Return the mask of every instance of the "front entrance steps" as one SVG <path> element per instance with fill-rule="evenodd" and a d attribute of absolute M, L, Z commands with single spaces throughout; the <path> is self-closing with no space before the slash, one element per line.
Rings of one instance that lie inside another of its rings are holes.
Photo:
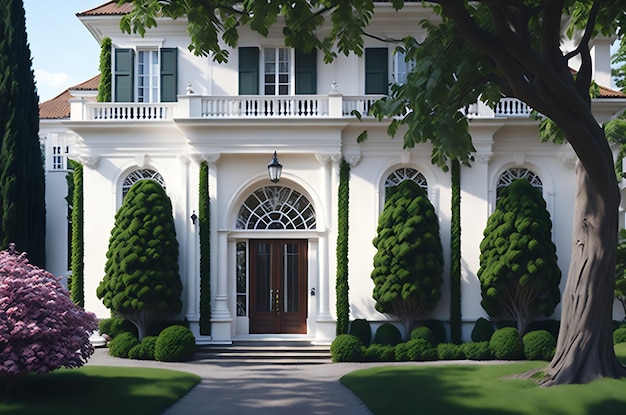
<path fill-rule="evenodd" d="M 247 341 L 237 340 L 231 345 L 214 345 L 198 346 L 195 357 L 199 362 L 214 363 L 255 364 L 316 364 L 331 363 L 331 358 L 329 346 L 314 346 L 310 342 L 296 341 Z"/>

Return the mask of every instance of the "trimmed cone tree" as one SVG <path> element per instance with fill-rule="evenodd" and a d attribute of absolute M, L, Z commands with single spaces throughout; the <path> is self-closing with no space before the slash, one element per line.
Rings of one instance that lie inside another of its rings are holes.
<path fill-rule="evenodd" d="M 480 268 L 477 273 L 481 284 L 482 299 L 481 305 L 491 317 L 515 322 L 518 331 L 523 334 L 529 324 L 541 315 L 548 316 L 553 313 L 560 300 L 559 286 L 561 275 L 557 262 L 556 248 L 551 238 L 552 223 L 543 198 L 540 192 L 524 179 L 517 179 L 503 189 L 495 210 L 488 220 L 481 245 Z"/>
<path fill-rule="evenodd" d="M 374 269 L 371 275 L 375 285 L 372 296 L 376 301 L 376 309 L 380 312 L 397 317 L 403 324 L 407 337 L 416 321 L 428 315 L 436 307 L 441 295 L 443 260 L 443 252 L 439 232 L 438 218 L 424 190 L 416 183 L 407 179 L 394 188 L 390 188 L 383 212 L 379 219 L 378 232 L 372 243 L 378 250 L 374 257 Z"/>
<path fill-rule="evenodd" d="M 171 202 L 161 185 L 152 180 L 140 180 L 131 187 L 115 217 L 115 223 L 110 239 L 104 278 L 97 289 L 97 295 L 103 302 L 105 306 L 130 321 L 137 327 L 139 340 L 143 338 L 151 322 L 171 316 L 181 311 L 182 305 L 181 297 L 182 285 L 178 270 L 178 246 L 172 214 Z"/>

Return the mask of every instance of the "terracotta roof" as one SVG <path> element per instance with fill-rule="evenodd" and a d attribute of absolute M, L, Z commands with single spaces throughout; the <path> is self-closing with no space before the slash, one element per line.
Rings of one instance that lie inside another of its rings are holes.
<path fill-rule="evenodd" d="M 125 15 L 133 9 L 133 3 L 125 3 L 118 7 L 117 1 L 110 1 L 106 3 L 86 11 L 77 13 L 76 16 L 95 16 L 118 15 Z"/>
<path fill-rule="evenodd" d="M 600 92 L 598 97 L 601 98 L 625 98 L 626 96 L 623 92 L 610 89 L 610 88 L 599 86 L 599 88 Z"/>
<path fill-rule="evenodd" d="M 68 101 L 72 96 L 69 91 L 72 90 L 77 90 L 90 91 L 97 90 L 100 80 L 100 73 L 92 78 L 86 81 L 67 89 L 55 97 L 39 104 L 39 119 L 66 119 L 70 117 L 70 105 Z"/>

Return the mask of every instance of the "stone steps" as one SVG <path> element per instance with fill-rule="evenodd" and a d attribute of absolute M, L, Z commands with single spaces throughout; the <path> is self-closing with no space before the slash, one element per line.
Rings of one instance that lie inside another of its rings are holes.
<path fill-rule="evenodd" d="M 316 364 L 331 363 L 331 358 L 330 351 L 328 346 L 315 346 L 308 343 L 296 342 L 243 342 L 239 341 L 229 345 L 213 345 L 199 346 L 196 352 L 196 359 L 200 361 L 210 362 L 260 364 Z"/>

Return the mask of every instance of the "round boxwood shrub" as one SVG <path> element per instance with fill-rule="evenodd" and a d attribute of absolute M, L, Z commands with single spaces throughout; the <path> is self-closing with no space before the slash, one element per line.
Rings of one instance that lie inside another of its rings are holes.
<path fill-rule="evenodd" d="M 486 319 L 481 317 L 476 321 L 473 329 L 471 333 L 471 338 L 472 342 L 480 342 L 489 341 L 494 333 L 494 327 L 492 322 Z"/>
<path fill-rule="evenodd" d="M 617 328 L 613 333 L 613 344 L 616 344 L 626 342 L 626 328 Z"/>
<path fill-rule="evenodd" d="M 516 360 L 524 358 L 524 345 L 517 329 L 512 327 L 505 327 L 495 331 L 489 342 L 489 348 L 496 359 L 503 360 Z"/>
<path fill-rule="evenodd" d="M 553 335 L 549 332 L 545 330 L 537 330 L 528 333 L 523 336 L 524 353 L 527 359 L 532 360 L 543 360 L 550 361 L 554 356 L 556 345 L 556 341 Z"/>
<path fill-rule="evenodd" d="M 112 339 L 123 333 L 130 333 L 137 338 L 137 329 L 135 325 L 129 321 L 121 317 L 113 317 L 109 318 L 100 320 L 99 325 L 99 330 L 100 334 L 106 334 Z"/>
<path fill-rule="evenodd" d="M 372 344 L 367 347 L 363 347 L 363 353 L 362 360 L 369 362 L 386 362 L 395 360 L 395 352 L 394 347 L 389 345 Z"/>
<path fill-rule="evenodd" d="M 408 346 L 405 342 L 397 344 L 394 348 L 395 360 L 399 362 L 409 361 L 408 354 Z"/>
<path fill-rule="evenodd" d="M 407 346 L 407 356 L 408 360 L 413 361 L 425 361 L 436 360 L 437 356 L 436 350 L 429 341 L 422 338 L 418 338 L 416 339 L 412 339 L 405 343 Z"/>
<path fill-rule="evenodd" d="M 530 323 L 527 329 L 527 333 L 533 331 L 541 330 L 545 330 L 549 332 L 556 339 L 558 338 L 560 327 L 560 321 L 553 319 L 547 319 L 543 320 L 536 320 Z"/>
<path fill-rule="evenodd" d="M 156 342 L 158 338 L 157 336 L 148 336 L 143 338 L 141 342 L 135 346 L 128 352 L 128 356 L 130 359 L 143 360 L 155 360 L 155 350 Z"/>
<path fill-rule="evenodd" d="M 465 359 L 465 356 L 461 348 L 461 346 L 453 343 L 441 343 L 437 345 L 437 356 L 439 360 L 458 360 Z"/>
<path fill-rule="evenodd" d="M 461 350 L 467 359 L 472 360 L 476 360 L 480 361 L 492 359 L 492 355 L 490 350 L 488 341 L 484 341 L 482 342 L 471 342 L 465 343 L 461 345 Z"/>
<path fill-rule="evenodd" d="M 443 323 L 439 320 L 435 319 L 429 319 L 424 321 L 423 325 L 429 328 L 434 334 L 435 344 L 446 343 L 446 330 Z"/>
<path fill-rule="evenodd" d="M 383 323 L 376 331 L 373 343 L 379 344 L 386 345 L 396 346 L 397 344 L 401 343 L 402 339 L 401 333 L 397 327 L 390 323 Z"/>
<path fill-rule="evenodd" d="M 435 336 L 431 329 L 425 326 L 421 326 L 423 327 L 418 327 L 412 330 L 410 336 L 410 340 L 421 339 L 426 340 L 433 348 L 436 344 Z"/>
<path fill-rule="evenodd" d="M 371 343 L 371 329 L 370 324 L 367 320 L 363 319 L 355 319 L 350 323 L 349 334 L 353 335 L 359 338 L 364 346 L 368 347 Z"/>
<path fill-rule="evenodd" d="M 348 362 L 361 361 L 363 352 L 361 340 L 356 336 L 348 334 L 340 334 L 332 341 L 330 349 L 332 362 Z"/>
<path fill-rule="evenodd" d="M 156 341 L 154 354 L 156 360 L 161 361 L 179 362 L 191 359 L 195 351 L 195 337 L 188 327 L 177 325 L 166 327 L 160 334 Z"/>
<path fill-rule="evenodd" d="M 123 358 L 127 358 L 130 350 L 135 346 L 139 344 L 139 341 L 136 336 L 128 332 L 125 332 L 120 334 L 115 337 L 108 343 L 109 353 L 111 356 Z"/>

